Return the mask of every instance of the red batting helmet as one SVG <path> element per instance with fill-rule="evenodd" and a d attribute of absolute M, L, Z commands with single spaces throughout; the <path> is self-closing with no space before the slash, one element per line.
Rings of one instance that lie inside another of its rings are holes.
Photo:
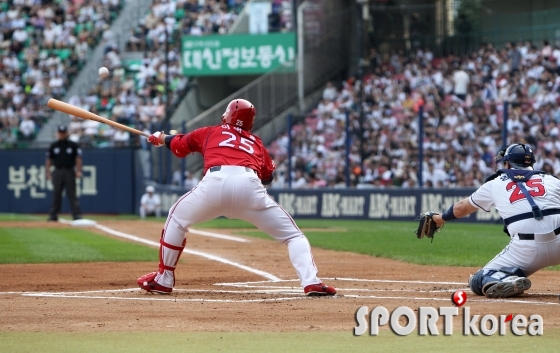
<path fill-rule="evenodd" d="M 235 99 L 230 102 L 227 107 L 225 112 L 222 117 L 222 123 L 226 123 L 230 125 L 236 126 L 248 131 L 252 131 L 251 130 L 253 126 L 256 113 L 254 106 L 248 101 L 243 99 Z"/>

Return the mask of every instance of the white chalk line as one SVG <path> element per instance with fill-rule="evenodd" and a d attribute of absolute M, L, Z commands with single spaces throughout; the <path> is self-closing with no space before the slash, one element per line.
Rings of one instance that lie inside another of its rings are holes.
<path fill-rule="evenodd" d="M 127 300 L 150 301 L 160 301 L 183 302 L 207 302 L 230 303 L 238 303 L 261 302 L 270 302 L 294 300 L 300 300 L 310 298 L 305 296 L 258 299 L 242 299 L 238 300 L 232 299 L 214 299 L 192 298 L 156 298 L 152 296 L 150 298 L 128 297 L 118 297 L 96 296 L 65 295 L 45 293 L 36 293 L 27 295 L 25 296 L 36 297 L 67 298 L 74 299 L 93 299 L 116 300 Z"/>
<path fill-rule="evenodd" d="M 219 299 L 202 299 L 152 298 L 140 298 L 92 296 L 75 295 L 62 292 L 44 292 L 40 293 L 22 292 L 0 292 L 0 294 L 20 294 L 24 296 L 43 297 L 103 299 L 130 300 L 146 300 L 182 302 L 224 302 L 228 303 L 237 302 L 241 303 L 248 302 L 262 302 L 304 299 L 308 297 L 302 295 L 297 297 L 241 300 Z M 231 265 L 262 276 L 270 280 L 267 281 L 239 282 L 229 283 L 216 283 L 217 286 L 227 286 L 255 288 L 274 288 L 276 293 L 290 294 L 286 290 L 295 291 L 297 287 L 253 286 L 249 284 L 291 282 L 298 280 L 283 280 L 271 274 L 211 254 L 185 249 L 183 252 Z M 338 278 L 325 278 L 325 280 L 388 283 L 427 284 L 454 285 L 464 285 L 464 282 L 451 282 L 408 280 L 380 280 L 336 277 Z M 333 297 L 411 300 L 420 300 L 449 301 L 448 298 L 389 296 L 338 295 Z M 111 229 L 96 223 L 95 227 L 110 234 L 159 248 L 159 243 Z M 543 305 L 560 305 L 560 303 L 548 302 L 539 302 L 527 300 L 491 299 L 469 299 L 469 302 L 484 302 L 493 303 L 498 302 Z M 190 229 L 195 234 L 242 242 L 248 242 L 248 240 L 219 234 Z M 175 289 L 175 291 L 185 292 L 189 291 L 194 292 L 238 293 L 269 294 L 262 291 L 240 291 L 186 290 Z M 393 290 L 371 289 L 342 289 L 338 290 L 347 291 L 415 292 L 419 290 L 411 290 L 397 289 Z M 139 288 L 129 289 L 101 290 L 105 292 L 139 291 Z M 442 290 L 440 291 L 422 291 L 430 293 L 451 292 L 455 290 Z M 60 223 L 71 224 L 70 220 L 60 219 Z M 92 293 L 100 291 L 86 291 L 84 292 L 70 292 L 73 293 Z M 551 295 L 547 293 L 533 293 L 540 295 Z"/>
<path fill-rule="evenodd" d="M 247 243 L 251 242 L 250 240 L 238 237 L 226 235 L 210 232 L 195 229 L 189 228 L 189 233 L 197 234 L 198 235 L 210 237 L 227 240 L 245 243 Z"/>
<path fill-rule="evenodd" d="M 368 292 L 410 292 L 433 293 L 452 293 L 458 290 L 466 291 L 471 289 L 469 288 L 445 289 L 441 290 L 433 290 L 411 289 L 382 289 L 360 288 L 343 288 L 336 286 L 337 290 L 342 291 Z M 301 287 L 282 287 L 276 286 L 254 285 L 235 285 L 232 287 L 243 288 L 292 288 L 295 290 Z"/>
<path fill-rule="evenodd" d="M 251 242 L 251 240 L 239 237 L 227 235 L 195 229 L 190 228 L 189 233 L 197 234 L 198 235 L 216 238 L 226 240 L 238 242 L 247 243 Z M 65 219 L 60 218 L 58 222 L 65 224 L 73 224 L 73 221 Z M 97 228 L 98 224 L 93 224 L 91 225 Z"/>
<path fill-rule="evenodd" d="M 268 286 L 250 286 L 257 288 L 262 288 L 257 290 L 224 290 L 202 289 L 174 289 L 175 292 L 184 293 L 239 294 L 272 295 L 272 294 L 287 295 L 291 297 L 250 299 L 216 299 L 194 298 L 154 298 L 154 296 L 145 293 L 139 288 L 127 288 L 111 290 L 99 290 L 72 292 L 0 292 L 0 294 L 19 294 L 26 297 L 75 298 L 90 299 L 121 300 L 137 300 L 144 301 L 149 300 L 183 302 L 205 302 L 228 303 L 273 302 L 309 298 L 304 295 L 299 287 L 290 287 Z M 366 299 L 395 300 L 446 301 L 450 301 L 450 298 L 411 296 L 342 294 L 333 297 L 337 298 Z M 560 305 L 560 303 L 518 299 L 475 299 L 469 298 L 467 302 L 476 303 L 494 303 L 498 302 L 503 303 L 523 304 L 540 305 Z M 422 291 L 405 289 L 374 289 L 338 288 L 339 293 L 352 292 L 404 292 L 441 293 L 452 292 L 453 290 Z M 89 295 L 95 293 L 115 293 L 118 292 L 142 292 L 143 297 L 129 297 Z M 532 293 L 536 295 L 551 295 L 540 293 Z M 151 297 L 144 297 L 147 295 Z"/>
<path fill-rule="evenodd" d="M 250 294 L 274 294 L 291 295 L 291 297 L 250 299 L 215 299 L 193 298 L 179 298 L 173 297 L 169 298 L 139 297 L 123 297 L 92 295 L 78 295 L 81 294 L 89 294 L 97 292 L 140 291 L 139 287 L 133 289 L 107 290 L 76 292 L 55 292 L 23 293 L 22 296 L 31 297 L 40 297 L 82 299 L 128 300 L 151 301 L 149 300 L 162 301 L 185 302 L 205 302 L 228 303 L 270 302 L 275 302 L 309 298 L 301 293 L 301 290 L 296 291 L 295 289 L 288 288 L 280 290 L 269 291 L 265 290 L 251 291 L 204 290 L 192 289 L 193 290 L 175 289 L 175 291 L 183 293 L 205 293 Z M 335 298 L 370 299 L 393 300 L 443 301 L 450 302 L 449 298 L 411 296 L 358 295 L 351 294 L 336 295 Z M 543 302 L 530 300 L 508 299 L 467 299 L 471 303 L 509 303 L 539 305 L 560 305 L 560 303 L 552 302 Z M 409 292 L 409 290 L 384 290 L 387 292 Z M 338 289 L 343 292 L 352 289 Z"/>
<path fill-rule="evenodd" d="M 188 249 L 184 249 L 183 252 L 189 254 L 203 257 L 207 259 L 219 262 L 230 265 L 261 276 L 266 278 L 274 282 L 280 281 L 281 279 L 267 272 L 256 269 L 218 256 L 203 252 Z M 112 229 L 108 227 L 97 224 L 95 227 L 107 233 L 130 240 L 156 247 L 160 247 L 159 243 L 136 236 L 125 233 Z"/>
<path fill-rule="evenodd" d="M 334 278 L 323 278 L 323 280 L 332 281 L 350 281 L 361 282 L 394 283 L 424 284 L 429 284 L 452 285 L 461 285 L 463 286 L 467 284 L 466 282 L 439 282 L 431 281 L 409 280 L 386 280 L 366 279 L 346 278 L 342 278 L 336 277 Z M 216 285 L 230 286 L 243 285 L 264 283 L 268 283 L 271 281 L 252 281 L 248 282 L 242 282 L 220 283 L 213 284 Z M 286 279 L 284 280 L 279 280 L 274 282 L 299 282 L 299 279 Z"/>
<path fill-rule="evenodd" d="M 367 282 L 390 283 L 398 283 L 421 284 L 431 284 L 452 285 L 466 285 L 466 282 L 442 282 L 432 281 L 410 280 L 382 280 L 368 279 L 346 278 L 341 278 L 338 277 L 334 278 L 324 278 L 327 280 L 337 280 L 346 281 Z"/>
<path fill-rule="evenodd" d="M 301 288 L 297 288 L 292 287 L 292 288 L 269 289 L 255 290 L 224 290 L 202 289 L 180 289 L 174 288 L 172 293 L 222 293 L 245 294 L 272 294 L 276 293 L 285 294 L 302 294 Z M 38 294 L 74 295 L 98 293 L 108 293 L 112 292 L 116 293 L 129 292 L 137 292 L 145 294 L 140 288 L 130 288 L 128 289 L 106 290 L 85 291 L 67 292 L 12 292 L 12 294 L 20 294 L 24 296 L 31 296 Z"/>
<path fill-rule="evenodd" d="M 257 286 L 247 286 L 246 288 L 262 288 L 257 290 L 221 290 L 199 289 L 182 289 L 174 288 L 173 291 L 180 293 L 220 293 L 243 294 L 293 294 L 301 295 L 302 292 L 300 287 Z M 125 289 L 105 290 L 79 291 L 73 292 L 0 292 L 0 295 L 15 295 L 32 296 L 36 294 L 49 294 L 62 296 L 71 294 L 76 295 L 80 294 L 103 293 L 141 292 L 141 288 L 123 288 Z M 337 290 L 344 292 L 401 292 L 405 293 L 410 292 L 433 293 L 452 293 L 456 291 L 455 289 L 445 290 L 430 290 L 426 291 L 414 289 L 375 289 L 353 288 L 343 288 L 337 287 Z M 538 293 L 530 293 L 534 296 L 555 296 L 554 294 Z M 496 299 L 489 299 L 487 300 L 475 300 L 478 301 L 496 302 Z M 470 288 L 461 288 L 456 290 L 470 291 Z M 512 300 L 507 300 L 507 302 L 512 302 Z M 517 301 L 524 302 L 522 299 Z M 349 297 L 352 295 L 345 295 Z"/>
<path fill-rule="evenodd" d="M 139 288 L 123 288 L 125 289 L 105 290 L 93 290 L 87 291 L 65 292 L 31 292 L 27 291 L 11 292 L 0 292 L 0 295 L 4 295 L 15 294 L 24 295 L 40 293 L 62 294 L 69 293 L 77 294 L 98 293 L 122 292 L 129 292 L 138 291 L 141 289 Z"/>
<path fill-rule="evenodd" d="M 243 294 L 293 294 L 302 295 L 301 287 L 256 286 L 249 286 L 249 288 L 268 288 L 270 289 L 236 290 L 225 290 L 203 289 L 178 289 L 176 288 L 172 291 L 180 293 L 220 293 Z M 0 294 L 20 294 L 24 296 L 45 295 L 74 295 L 98 293 L 111 293 L 134 292 L 142 292 L 141 288 L 123 288 L 125 289 L 105 290 L 77 291 L 73 292 L 5 292 Z M 399 289 L 375 289 L 353 288 L 336 288 L 340 291 L 347 292 L 351 291 L 358 292 L 418 292 L 417 290 Z M 432 291 L 420 291 L 424 293 L 450 293 L 455 290 L 434 290 Z M 469 290 L 466 288 L 462 290 Z"/>

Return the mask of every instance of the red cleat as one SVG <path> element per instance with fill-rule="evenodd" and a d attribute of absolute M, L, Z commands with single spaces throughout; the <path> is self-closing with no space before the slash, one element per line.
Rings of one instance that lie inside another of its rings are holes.
<path fill-rule="evenodd" d="M 310 296 L 331 296 L 336 294 L 337 293 L 335 288 L 331 286 L 328 286 L 322 283 L 318 283 L 320 284 L 315 284 L 309 285 L 304 288 L 304 291 L 305 295 Z"/>
<path fill-rule="evenodd" d="M 164 287 L 159 284 L 154 280 L 158 272 L 153 272 L 145 275 L 137 279 L 137 283 L 141 289 L 145 290 L 148 292 L 154 292 L 162 294 L 170 294 L 174 288 Z"/>

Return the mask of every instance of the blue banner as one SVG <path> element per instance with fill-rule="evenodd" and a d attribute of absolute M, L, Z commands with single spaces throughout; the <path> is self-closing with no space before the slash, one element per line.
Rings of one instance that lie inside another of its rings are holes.
<path fill-rule="evenodd" d="M 84 216 L 88 213 L 136 213 L 134 186 L 133 150 L 127 149 L 85 149 L 83 153 L 83 177 L 77 180 L 77 191 Z M 0 150 L 0 212 L 15 213 L 48 213 L 52 199 L 52 184 L 46 177 L 45 170 L 46 150 Z M 63 200 L 62 213 L 70 212 L 66 195 Z"/>

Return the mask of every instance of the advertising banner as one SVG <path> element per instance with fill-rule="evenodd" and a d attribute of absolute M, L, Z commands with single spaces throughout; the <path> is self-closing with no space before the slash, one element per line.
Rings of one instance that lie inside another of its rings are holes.
<path fill-rule="evenodd" d="M 377 220 L 412 221 L 423 212 L 430 211 L 444 211 L 453 204 L 471 195 L 476 189 L 385 189 L 349 190 L 327 189 L 303 190 L 271 189 L 267 192 L 292 216 L 297 219 L 348 219 Z M 177 187 L 161 186 L 156 186 L 156 190 L 162 198 L 162 211 L 167 211 L 181 195 L 188 191 Z M 501 217 L 493 207 L 490 212 L 479 211 L 455 222 L 476 222 L 501 223 Z"/>
<path fill-rule="evenodd" d="M 83 177 L 77 180 L 77 192 L 84 216 L 88 213 L 132 213 L 136 211 L 133 189 L 134 184 L 133 151 L 128 149 L 84 149 L 83 154 Z M 52 184 L 46 177 L 45 168 L 46 150 L 0 150 L 0 213 L 48 213 L 52 199 Z M 62 212 L 69 212 L 69 204 L 65 195 L 63 201 Z"/>
<path fill-rule="evenodd" d="M 256 35 L 245 34 L 235 35 L 213 35 L 201 37 L 184 36 L 182 40 L 182 66 L 184 76 L 234 75 L 249 74 L 263 74 L 281 65 L 291 65 L 295 68 L 292 63 L 295 58 L 295 33 L 273 33 Z"/>

